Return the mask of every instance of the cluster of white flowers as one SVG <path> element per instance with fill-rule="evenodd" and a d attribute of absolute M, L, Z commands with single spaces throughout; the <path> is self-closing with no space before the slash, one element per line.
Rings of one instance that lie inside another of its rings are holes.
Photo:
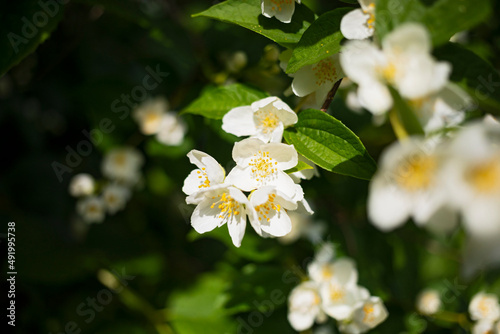
<path fill-rule="evenodd" d="M 232 154 L 236 165 L 226 177 L 224 169 L 216 160 L 206 153 L 194 150 L 188 153 L 189 160 L 198 168 L 191 172 L 184 182 L 183 191 L 187 196 L 186 203 L 197 205 L 191 217 L 191 224 L 198 233 L 210 231 L 227 223 L 230 236 L 235 246 L 239 247 L 245 232 L 247 215 L 252 226 L 258 234 L 264 237 L 280 237 L 290 233 L 292 226 L 288 211 L 298 210 L 299 204 L 309 211 L 309 206 L 305 200 L 302 188 L 286 171 L 298 165 L 298 155 L 293 145 L 281 144 L 284 128 L 297 122 L 297 116 L 286 104 L 276 97 L 268 97 L 249 106 L 234 108 L 224 116 L 222 128 L 229 133 L 251 137 L 235 143 Z M 297 174 L 296 180 L 313 175 Z M 244 192 L 251 192 L 248 197 Z"/>
<path fill-rule="evenodd" d="M 414 23 L 406 23 L 396 28 L 383 39 L 381 50 L 373 43 L 367 40 L 356 40 L 347 42 L 340 55 L 340 62 L 345 73 L 350 79 L 358 85 L 357 92 L 357 97 L 361 106 L 377 116 L 384 115 L 393 107 L 394 102 L 389 87 L 394 88 L 407 102 L 415 111 L 426 132 L 436 131 L 444 127 L 455 126 L 464 120 L 464 112 L 472 106 L 472 100 L 462 89 L 448 81 L 452 69 L 449 63 L 436 61 L 431 54 L 431 42 L 429 33 L 422 25 Z"/>
<path fill-rule="evenodd" d="M 141 175 L 140 169 L 144 163 L 142 154 L 134 148 L 126 147 L 113 149 L 105 155 L 101 166 L 102 172 L 107 179 L 102 181 L 104 184 L 100 190 L 94 178 L 88 174 L 78 174 L 71 179 L 69 187 L 69 191 L 72 196 L 79 198 L 77 205 L 77 211 L 84 221 L 88 223 L 99 223 L 103 221 L 106 213 L 112 215 L 124 208 L 131 195 L 131 188 L 139 182 Z"/>
<path fill-rule="evenodd" d="M 471 237 L 485 240 L 500 237 L 500 163 L 500 150 L 498 145 L 500 137 L 500 124 L 492 122 L 482 122 L 462 128 L 453 138 L 430 139 L 410 138 L 404 141 L 391 145 L 382 155 L 378 171 L 371 182 L 368 205 L 368 211 L 371 221 L 382 230 L 389 231 L 401 225 L 411 216 L 418 225 L 425 225 L 434 230 L 445 231 L 453 229 L 457 222 L 457 213 L 462 214 L 464 227 Z"/>
<path fill-rule="evenodd" d="M 303 282 L 293 289 L 289 297 L 289 308 L 288 319 L 293 328 L 298 331 L 303 331 L 312 327 L 315 322 L 321 323 L 326 321 L 328 315 L 338 321 L 340 333 L 355 334 L 364 333 L 382 323 L 387 318 L 388 313 L 381 299 L 375 296 L 371 296 L 367 289 L 358 285 L 358 274 L 353 261 L 345 258 L 334 259 L 331 246 L 327 245 L 320 250 L 313 261 L 308 267 L 308 273 L 310 280 Z"/>
<path fill-rule="evenodd" d="M 156 139 L 163 144 L 173 146 L 177 146 L 181 144 L 187 131 L 187 128 L 184 122 L 178 116 L 175 112 L 169 111 L 168 101 L 161 97 L 156 98 L 147 100 L 138 106 L 133 112 L 133 117 L 139 125 L 142 133 L 146 135 L 156 135 Z"/>
<path fill-rule="evenodd" d="M 500 334 L 500 306 L 498 296 L 482 292 L 478 292 L 472 299 L 469 305 L 469 313 L 472 320 L 476 322 L 472 329 L 472 334 Z"/>

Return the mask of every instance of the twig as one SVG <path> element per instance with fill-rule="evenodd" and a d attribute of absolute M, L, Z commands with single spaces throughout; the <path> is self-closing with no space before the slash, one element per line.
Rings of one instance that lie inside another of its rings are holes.
<path fill-rule="evenodd" d="M 329 92 L 325 101 L 320 111 L 327 112 L 328 109 L 341 83 L 342 79 L 342 78 L 337 81 Z"/>

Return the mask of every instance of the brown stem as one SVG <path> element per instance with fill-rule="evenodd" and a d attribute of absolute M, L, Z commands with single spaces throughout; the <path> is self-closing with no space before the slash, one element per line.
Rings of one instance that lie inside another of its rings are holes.
<path fill-rule="evenodd" d="M 324 112 L 327 112 L 328 109 L 338 89 L 341 83 L 342 79 L 342 78 L 337 81 L 329 92 L 325 101 L 321 109 L 320 110 Z"/>

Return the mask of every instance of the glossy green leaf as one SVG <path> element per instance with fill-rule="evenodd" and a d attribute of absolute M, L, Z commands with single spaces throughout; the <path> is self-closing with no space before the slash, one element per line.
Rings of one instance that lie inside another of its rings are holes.
<path fill-rule="evenodd" d="M 340 43 L 343 38 L 340 28 L 340 22 L 343 16 L 348 12 L 352 10 L 351 8 L 340 8 L 321 15 L 304 33 L 302 37 L 293 52 L 287 67 L 287 73 L 294 73 L 302 67 L 308 65 L 314 64 L 330 56 L 339 52 L 341 47 Z"/>
<path fill-rule="evenodd" d="M 229 0 L 218 4 L 217 4 L 202 12 L 194 15 L 195 17 L 200 16 L 207 17 L 242 26 L 266 37 L 285 47 L 294 47 L 299 41 L 302 35 L 315 19 L 314 13 L 304 5 L 295 4 L 295 10 L 291 23 L 283 23 L 275 18 L 268 18 L 263 16 L 261 12 L 261 0 Z"/>
<path fill-rule="evenodd" d="M 376 164 L 367 151 L 357 136 L 341 122 L 333 117 L 321 111 L 312 109 L 308 109 L 299 114 L 299 119 L 295 126 L 286 130 L 284 134 L 285 139 L 289 144 L 293 144 L 299 153 L 319 166 L 329 171 L 362 179 L 370 179 L 376 169 Z"/>
<path fill-rule="evenodd" d="M 2 25 L 0 32 L 0 50 L 2 50 L 0 57 L 0 76 L 7 72 L 10 68 L 17 64 L 27 56 L 36 50 L 37 47 L 47 39 L 63 17 L 64 7 L 57 1 L 49 2 L 33 0 L 15 1 L 3 2 L 0 6 L 0 18 Z"/>
<path fill-rule="evenodd" d="M 298 161 L 298 165 L 290 169 L 285 171 L 285 172 L 289 174 L 304 170 L 311 169 L 313 169 L 313 167 L 305 162 L 303 161 Z"/>
<path fill-rule="evenodd" d="M 203 90 L 200 97 L 184 108 L 183 113 L 188 113 L 201 115 L 208 118 L 217 119 L 221 119 L 227 112 L 233 108 L 250 104 L 260 99 L 267 97 L 268 95 L 261 91 L 242 84 L 237 83 L 232 85 L 217 87 L 209 86 Z"/>
<path fill-rule="evenodd" d="M 412 0 L 395 2 L 391 0 L 376 0 L 375 28 L 376 34 L 380 40 L 397 26 L 405 22 L 416 22 L 424 24 L 429 30 L 434 45 L 439 45 L 447 42 L 455 33 L 469 29 L 484 21 L 489 15 L 491 8 L 490 0 L 439 0 L 429 7 L 424 6 L 419 0 Z"/>

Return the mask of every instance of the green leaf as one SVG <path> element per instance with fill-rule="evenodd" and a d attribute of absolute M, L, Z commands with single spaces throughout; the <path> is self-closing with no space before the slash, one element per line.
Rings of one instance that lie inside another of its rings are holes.
<path fill-rule="evenodd" d="M 248 105 L 256 101 L 264 98 L 268 96 L 267 94 L 259 90 L 242 84 L 237 83 L 231 85 L 218 87 L 210 86 L 206 87 L 202 92 L 200 97 L 187 106 L 182 112 L 201 115 L 207 118 L 220 119 L 230 110 L 236 107 Z"/>
<path fill-rule="evenodd" d="M 285 172 L 289 174 L 297 172 L 303 170 L 311 169 L 315 168 L 303 161 L 298 161 L 298 162 L 297 166 L 294 167 L 285 171 Z"/>
<path fill-rule="evenodd" d="M 207 17 L 239 25 L 262 35 L 285 47 L 292 48 L 298 43 L 302 35 L 315 19 L 314 13 L 304 5 L 295 4 L 295 10 L 291 23 L 283 23 L 275 18 L 267 18 L 262 15 L 261 10 L 261 0 L 230 0 L 217 4 L 202 12 L 194 15 L 194 17 L 200 16 Z"/>
<path fill-rule="evenodd" d="M 395 2 L 391 0 L 377 0 L 376 4 L 375 23 L 375 31 L 377 36 L 380 40 L 397 26 L 405 22 L 416 22 L 424 24 L 428 29 L 431 35 L 433 45 L 440 45 L 447 42 L 455 33 L 469 29 L 484 21 L 488 16 L 491 10 L 490 0 L 439 0 L 429 7 L 424 6 L 419 0 L 412 0 Z"/>
<path fill-rule="evenodd" d="M 453 70 L 450 79 L 455 82 L 462 83 L 466 86 L 475 98 L 481 102 L 492 99 L 496 102 L 496 106 L 500 106 L 500 74 L 494 67 L 473 52 L 455 43 L 448 43 L 435 50 L 434 54 L 437 59 L 447 61 L 451 63 Z"/>
<path fill-rule="evenodd" d="M 439 45 L 448 42 L 453 35 L 458 32 L 470 29 L 482 22 L 490 15 L 491 7 L 490 0 L 440 0 L 427 10 L 423 18 L 423 22 L 427 27 L 431 33 L 433 45 Z"/>
<path fill-rule="evenodd" d="M 424 131 L 415 113 L 405 100 L 404 100 L 394 88 L 389 87 L 394 103 L 393 113 L 394 111 L 399 123 L 404 129 L 408 135 L 424 135 Z"/>
<path fill-rule="evenodd" d="M 186 291 L 173 293 L 168 304 L 169 314 L 172 326 L 178 334 L 194 334 L 205 333 L 209 334 L 232 333 L 236 332 L 236 325 L 230 318 L 226 316 L 224 305 L 230 297 L 224 292 L 229 286 L 230 281 L 216 274 L 206 274 L 200 278 L 198 282 L 193 287 Z"/>
<path fill-rule="evenodd" d="M 339 8 L 321 15 L 305 32 L 294 50 L 286 70 L 287 73 L 294 73 L 302 67 L 308 65 L 314 64 L 330 56 L 339 52 L 341 47 L 340 43 L 343 38 L 340 28 L 340 22 L 343 16 L 348 12 L 352 10 L 351 8 Z"/>
<path fill-rule="evenodd" d="M 295 126 L 286 130 L 284 134 L 285 139 L 289 144 L 293 144 L 299 153 L 319 166 L 329 171 L 362 179 L 370 179 L 376 169 L 376 164 L 367 151 L 359 139 L 354 133 L 338 120 L 331 116 L 318 110 L 309 109 L 299 113 L 299 119 Z"/>
<path fill-rule="evenodd" d="M 2 24 L 0 31 L 0 50 L 2 50 L 0 58 L 0 76 L 1 76 L 31 53 L 35 51 L 38 46 L 46 40 L 57 26 L 63 15 L 64 10 L 63 6 L 56 1 L 48 3 L 49 2 L 34 0 L 28 0 L 24 1 L 14 1 L 4 2 L 0 7 L 0 17 Z M 43 6 L 39 4 L 43 3 Z"/>

